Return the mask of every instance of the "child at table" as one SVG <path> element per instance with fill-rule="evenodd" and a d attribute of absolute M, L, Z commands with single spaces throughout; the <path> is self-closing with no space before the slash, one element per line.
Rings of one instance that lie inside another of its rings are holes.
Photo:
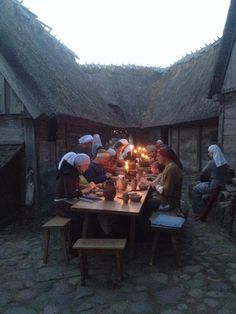
<path fill-rule="evenodd" d="M 147 176 L 140 179 L 140 184 L 142 188 L 151 186 L 154 187 L 158 184 L 159 184 L 161 179 L 163 170 L 164 170 L 164 166 L 162 165 L 157 161 L 156 161 L 151 164 L 151 171 L 153 175 L 153 176 L 148 178 Z"/>

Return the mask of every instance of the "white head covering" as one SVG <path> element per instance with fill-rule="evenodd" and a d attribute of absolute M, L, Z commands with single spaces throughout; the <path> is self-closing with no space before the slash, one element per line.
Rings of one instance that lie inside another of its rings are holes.
<path fill-rule="evenodd" d="M 129 143 L 127 139 L 121 139 L 117 141 L 121 143 L 125 146 L 127 146 Z"/>
<path fill-rule="evenodd" d="M 214 153 L 213 154 L 213 160 L 214 160 L 217 167 L 219 167 L 223 165 L 227 164 L 227 162 L 219 146 L 215 145 L 212 145 L 208 147 L 208 152 Z"/>
<path fill-rule="evenodd" d="M 148 153 L 155 152 L 157 150 L 155 145 L 147 145 L 146 149 L 147 147 L 147 151 Z"/>
<path fill-rule="evenodd" d="M 112 148 L 108 148 L 107 151 L 108 152 L 110 156 L 116 156 L 116 151 Z"/>
<path fill-rule="evenodd" d="M 74 165 L 76 166 L 81 165 L 86 161 L 88 161 L 90 164 L 90 158 L 87 154 L 83 153 L 80 153 L 76 154 L 76 155 L 74 159 Z"/>
<path fill-rule="evenodd" d="M 160 139 L 159 138 L 156 142 L 156 144 L 163 144 L 163 141 Z"/>
<path fill-rule="evenodd" d="M 61 159 L 58 165 L 58 169 L 59 171 L 64 160 L 66 160 L 69 164 L 73 166 L 74 164 L 74 158 L 76 157 L 76 153 L 74 152 L 69 152 L 65 154 Z"/>
<path fill-rule="evenodd" d="M 125 158 L 126 158 L 129 152 L 131 152 L 133 148 L 133 145 L 132 144 L 128 144 L 124 149 L 122 153 L 124 159 Z"/>
<path fill-rule="evenodd" d="M 93 136 L 92 151 L 92 155 L 95 156 L 96 154 L 96 152 L 98 148 L 103 146 L 101 140 L 100 135 L 98 134 L 94 134 Z"/>
<path fill-rule="evenodd" d="M 81 137 L 78 139 L 79 144 L 92 143 L 93 141 L 93 136 L 91 135 L 85 135 Z"/>

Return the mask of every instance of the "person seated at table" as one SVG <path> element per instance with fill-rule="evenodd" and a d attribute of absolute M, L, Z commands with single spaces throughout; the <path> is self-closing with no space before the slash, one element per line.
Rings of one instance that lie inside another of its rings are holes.
<path fill-rule="evenodd" d="M 118 161 L 122 162 L 124 159 L 122 153 L 125 148 L 125 147 L 129 145 L 129 143 L 127 139 L 122 139 L 118 140 L 114 145 L 113 148 L 115 149 Z"/>
<path fill-rule="evenodd" d="M 110 157 L 109 153 L 104 149 L 99 149 L 95 158 L 90 164 L 87 170 L 85 171 L 84 176 L 87 180 L 89 182 L 93 181 L 95 183 L 102 183 L 104 182 L 112 176 L 112 174 L 108 172 L 107 173 L 104 167 L 107 164 Z"/>
<path fill-rule="evenodd" d="M 201 214 L 201 212 L 204 207 L 204 201 L 202 197 L 204 194 L 208 194 L 210 193 L 224 183 L 224 175 L 228 167 L 228 164 L 219 146 L 217 145 L 212 145 L 208 147 L 208 155 L 209 161 L 202 171 L 201 175 L 202 181 L 206 182 L 200 182 L 195 185 L 192 189 L 192 208 L 197 220 Z"/>
<path fill-rule="evenodd" d="M 129 161 L 133 160 L 132 155 L 132 151 L 134 146 L 131 144 L 129 144 L 123 149 L 122 154 L 123 160 L 129 160 Z"/>
<path fill-rule="evenodd" d="M 117 163 L 117 158 L 116 151 L 112 148 L 108 148 L 107 151 L 108 152 L 110 157 L 109 158 L 107 162 L 104 166 L 105 171 L 109 173 L 115 174 L 115 171 Z"/>
<path fill-rule="evenodd" d="M 84 153 L 88 155 L 90 157 L 92 157 L 92 145 L 94 140 L 92 135 L 88 134 L 89 135 L 85 135 L 79 138 L 78 141 L 79 144 L 78 145 L 77 153 Z"/>
<path fill-rule="evenodd" d="M 99 134 L 94 134 L 93 136 L 93 140 L 91 154 L 92 152 L 92 157 L 95 158 L 97 153 L 98 149 L 102 149 L 103 147 L 103 145 Z"/>
<path fill-rule="evenodd" d="M 158 184 L 160 184 L 161 176 L 162 178 L 163 171 L 165 167 L 157 161 L 156 161 L 151 164 L 151 169 L 150 167 L 153 176 L 150 178 L 153 180 L 148 180 L 148 178 L 146 177 L 142 177 L 140 180 L 140 184 L 143 186 L 149 187 L 150 186 L 154 186 Z"/>
<path fill-rule="evenodd" d="M 148 213 L 150 214 L 154 211 L 158 210 L 161 204 L 163 206 L 168 205 L 169 209 L 173 209 L 180 208 L 180 204 L 182 183 L 182 177 L 183 179 L 182 171 L 175 163 L 173 160 L 172 150 L 167 147 L 161 147 L 158 152 L 158 159 L 159 163 L 165 167 L 162 174 L 160 181 L 158 184 L 155 182 L 151 184 L 154 191 L 148 201 L 146 205 Z"/>
<path fill-rule="evenodd" d="M 157 157 L 157 149 L 155 145 L 147 145 L 146 150 L 147 150 L 147 154 L 150 159 L 150 162 L 155 162 Z"/>
<path fill-rule="evenodd" d="M 156 143 L 157 153 L 157 160 L 158 158 L 158 152 L 161 148 L 165 148 L 168 149 L 168 150 L 171 155 L 171 157 L 174 163 L 182 170 L 183 170 L 183 166 L 180 160 L 176 154 L 173 149 L 166 144 L 164 144 L 159 138 L 159 141 L 158 139 Z"/>
<path fill-rule="evenodd" d="M 72 204 L 73 198 L 81 196 L 83 194 L 87 194 L 96 186 L 92 181 L 86 188 L 82 189 L 80 188 L 79 175 L 84 173 L 88 169 L 90 162 L 90 157 L 84 153 L 78 154 L 70 152 L 63 156 L 59 164 L 58 169 L 58 173 L 56 179 L 56 183 L 54 199 L 54 203 L 57 215 L 63 217 L 72 218 L 72 234 L 70 246 L 72 246 L 73 242 L 78 239 L 79 233 L 79 214 L 72 212 L 70 208 Z"/>

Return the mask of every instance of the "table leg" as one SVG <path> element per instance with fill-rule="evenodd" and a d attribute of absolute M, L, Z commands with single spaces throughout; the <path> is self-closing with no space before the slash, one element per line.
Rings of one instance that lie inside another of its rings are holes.
<path fill-rule="evenodd" d="M 135 231 L 136 217 L 132 216 L 131 218 L 130 216 L 130 224 L 129 241 L 129 246 L 130 246 L 129 250 L 130 250 L 129 254 L 130 258 L 132 258 L 134 253 L 135 241 Z"/>
<path fill-rule="evenodd" d="M 82 238 L 87 238 L 88 228 L 89 219 L 89 215 L 90 214 L 86 213 L 85 212 L 84 217 L 82 231 Z"/>
<path fill-rule="evenodd" d="M 50 231 L 47 227 L 45 230 L 45 234 L 44 247 L 44 255 L 43 260 L 45 264 L 47 263 L 48 259 L 48 250 L 50 238 Z"/>
<path fill-rule="evenodd" d="M 154 236 L 151 252 L 151 256 L 149 264 L 151 266 L 153 265 L 155 256 L 156 248 L 158 241 L 160 232 L 157 230 L 156 231 L 155 229 Z"/>

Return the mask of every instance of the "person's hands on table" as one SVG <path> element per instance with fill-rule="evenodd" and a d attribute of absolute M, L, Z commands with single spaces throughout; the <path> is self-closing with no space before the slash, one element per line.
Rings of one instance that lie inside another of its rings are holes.
<path fill-rule="evenodd" d="M 90 182 L 88 186 L 80 191 L 84 194 L 89 194 L 92 190 L 96 188 L 96 184 L 94 182 Z"/>

